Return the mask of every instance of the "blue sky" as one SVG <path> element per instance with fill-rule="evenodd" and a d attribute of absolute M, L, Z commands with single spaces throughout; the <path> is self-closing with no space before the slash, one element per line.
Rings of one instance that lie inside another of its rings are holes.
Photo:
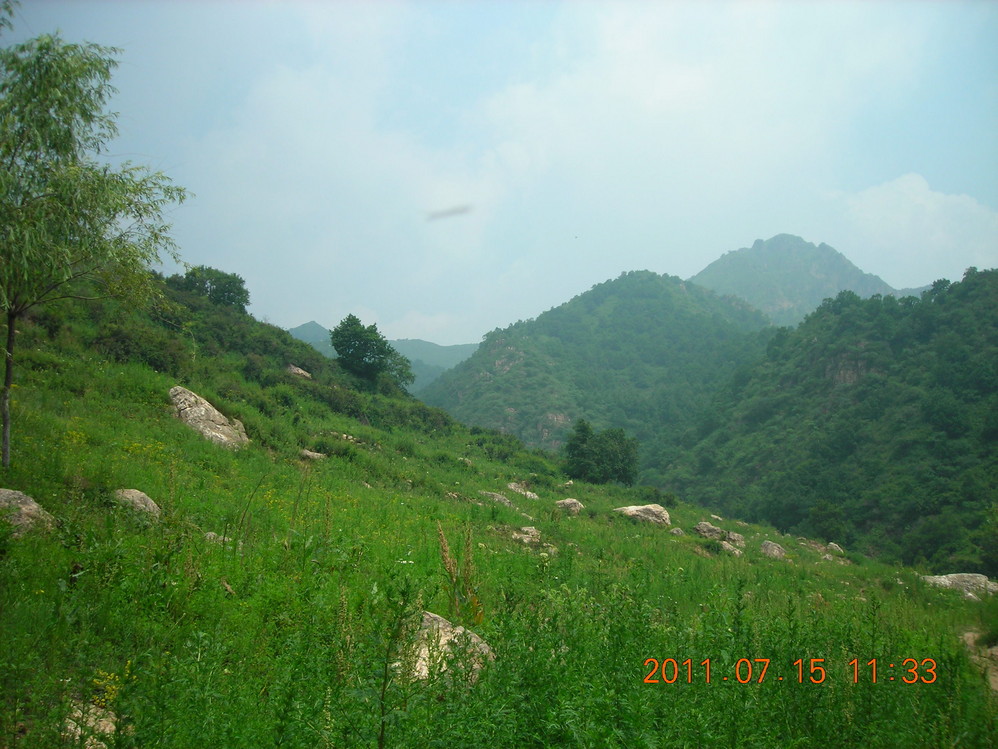
<path fill-rule="evenodd" d="M 110 152 L 163 171 L 197 195 L 170 215 L 183 258 L 244 276 L 256 316 L 287 328 L 314 319 L 330 327 L 352 312 L 393 338 L 422 338 L 445 344 L 477 341 L 488 331 L 538 314 L 624 271 L 646 269 L 688 278 L 724 253 L 785 232 L 834 246 L 860 267 L 901 288 L 961 277 L 966 266 L 998 266 L 998 2 L 509 2 L 260 2 L 24 0 L 9 40 L 59 30 L 65 38 L 121 47 L 114 102 L 121 132 Z M 427 214 L 466 204 L 472 210 L 430 222 Z"/>

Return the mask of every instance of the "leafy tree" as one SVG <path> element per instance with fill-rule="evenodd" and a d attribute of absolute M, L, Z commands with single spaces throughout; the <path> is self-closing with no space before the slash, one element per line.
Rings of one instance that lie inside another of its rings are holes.
<path fill-rule="evenodd" d="M 630 438 L 620 429 L 608 429 L 596 434 L 589 423 L 583 419 L 578 419 L 574 426 L 565 447 L 566 457 L 566 471 L 569 476 L 594 483 L 608 483 L 616 481 L 628 486 L 632 485 L 636 479 L 638 460 L 638 443 L 636 439 Z"/>
<path fill-rule="evenodd" d="M 237 274 L 224 272 L 204 265 L 189 268 L 183 277 L 177 276 L 171 278 L 171 284 L 179 290 L 194 293 L 207 298 L 214 303 L 224 306 L 230 306 L 244 311 L 250 300 L 249 292 L 246 288 L 244 279 Z"/>
<path fill-rule="evenodd" d="M 375 324 L 365 326 L 354 314 L 348 314 L 331 333 L 331 342 L 336 351 L 340 365 L 349 372 L 363 379 L 375 382 L 383 373 L 402 387 L 412 384 L 414 378 L 409 360 L 397 352 L 377 329 Z"/>
<path fill-rule="evenodd" d="M 117 50 L 88 43 L 70 45 L 57 36 L 46 35 L 0 50 L 0 244 L 4 261 L 0 285 L 0 309 L 6 320 L 5 378 L 0 405 L 3 426 L 2 465 L 10 464 L 10 393 L 13 382 L 16 323 L 31 307 L 60 299 L 92 299 L 110 295 L 124 295 L 135 303 L 145 303 L 157 294 L 149 269 L 163 251 L 177 257 L 161 213 L 166 206 L 184 200 L 186 193 L 162 174 L 127 162 L 115 168 L 94 158 L 117 133 L 115 115 L 103 109 L 114 88 L 109 84 Z"/>

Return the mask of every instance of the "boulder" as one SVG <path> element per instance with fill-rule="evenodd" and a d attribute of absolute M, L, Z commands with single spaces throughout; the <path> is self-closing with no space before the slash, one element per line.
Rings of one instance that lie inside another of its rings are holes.
<path fill-rule="evenodd" d="M 934 586 L 958 590 L 967 593 L 978 595 L 984 594 L 989 595 L 998 593 L 998 583 L 990 580 L 984 575 L 971 573 L 953 573 L 948 575 L 932 576 L 921 576 L 926 583 Z"/>
<path fill-rule="evenodd" d="M 761 545 L 761 552 L 767 556 L 776 559 L 783 559 L 786 555 L 785 549 L 779 544 L 768 540 L 764 540 Z"/>
<path fill-rule="evenodd" d="M 573 515 L 578 515 L 585 506 L 578 500 L 573 498 L 565 498 L 567 499 L 560 500 L 556 502 L 556 506 L 563 510 L 566 514 Z"/>
<path fill-rule="evenodd" d="M 474 682 L 487 661 L 495 660 L 495 655 L 491 647 L 479 636 L 459 625 L 455 625 L 442 617 L 429 611 L 424 610 L 416 644 L 415 660 L 412 670 L 413 679 L 424 680 L 448 670 L 451 662 L 456 658 L 464 656 L 471 669 L 469 680 Z"/>
<path fill-rule="evenodd" d="M 686 534 L 681 528 L 677 527 L 676 528 L 672 528 L 669 532 L 673 535 L 680 536 L 685 536 Z"/>
<path fill-rule="evenodd" d="M 530 526 L 520 528 L 519 530 L 513 531 L 512 536 L 513 539 L 528 545 L 539 544 L 540 542 L 540 533 L 535 527 Z"/>
<path fill-rule="evenodd" d="M 695 525 L 693 530 L 699 535 L 705 538 L 717 540 L 724 540 L 726 537 L 726 531 L 706 521 L 701 521 Z"/>
<path fill-rule="evenodd" d="M 638 506 L 628 506 L 616 508 L 613 511 L 635 519 L 642 520 L 656 524 L 667 525 L 672 525 L 668 511 L 658 503 Z"/>
<path fill-rule="evenodd" d="M 141 491 L 136 489 L 119 489 L 114 492 L 115 501 L 120 505 L 134 510 L 140 513 L 148 515 L 152 519 L 159 519 L 161 511 L 158 505 L 147 495 Z"/>
<path fill-rule="evenodd" d="M 736 532 L 727 531 L 726 533 L 725 540 L 738 547 L 743 548 L 745 547 L 745 540 L 743 535 Z"/>
<path fill-rule="evenodd" d="M 300 377 L 304 379 L 312 379 L 312 375 L 305 370 L 293 364 L 288 364 L 286 371 L 290 374 L 294 376 Z"/>
<path fill-rule="evenodd" d="M 309 460 L 320 460 L 329 457 L 325 454 L 308 450 L 309 449 L 301 449 L 299 454 L 302 459 Z"/>
<path fill-rule="evenodd" d="M 726 551 L 736 557 L 742 556 L 742 551 L 727 541 L 723 539 L 720 543 L 721 547 Z"/>
<path fill-rule="evenodd" d="M 488 498 L 495 502 L 510 507 L 514 506 L 511 501 L 503 495 L 499 493 L 480 490 L 479 494 Z"/>
<path fill-rule="evenodd" d="M 539 499 L 537 494 L 527 489 L 525 485 L 515 482 L 509 483 L 507 488 L 524 496 L 529 499 L 535 500 Z"/>
<path fill-rule="evenodd" d="M 54 518 L 29 496 L 16 490 L 0 489 L 0 518 L 6 519 L 14 528 L 12 535 L 16 538 L 21 536 L 29 530 L 35 527 L 46 529 L 51 529 L 55 522 Z"/>
<path fill-rule="evenodd" d="M 207 401 L 191 391 L 176 385 L 169 392 L 177 417 L 187 425 L 209 440 L 229 449 L 238 449 L 246 445 L 249 441 L 242 423 L 237 420 L 230 420 Z"/>
<path fill-rule="evenodd" d="M 837 544 L 832 542 L 827 545 L 828 550 L 841 555 L 844 554 L 844 550 Z"/>

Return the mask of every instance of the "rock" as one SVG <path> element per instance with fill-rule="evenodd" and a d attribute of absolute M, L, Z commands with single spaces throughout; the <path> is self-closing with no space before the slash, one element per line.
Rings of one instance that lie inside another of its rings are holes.
<path fill-rule="evenodd" d="M 738 547 L 745 548 L 745 540 L 743 535 L 735 532 L 727 531 L 726 534 L 726 540 Z"/>
<path fill-rule="evenodd" d="M 237 420 L 229 420 L 207 401 L 191 391 L 176 385 L 169 392 L 176 414 L 183 422 L 209 440 L 230 449 L 238 449 L 246 445 L 249 441 L 242 423 Z"/>
<path fill-rule="evenodd" d="M 440 674 L 448 670 L 451 662 L 456 658 L 464 656 L 471 668 L 469 679 L 472 683 L 477 680 L 478 674 L 487 661 L 495 661 L 495 655 L 491 647 L 479 636 L 461 626 L 455 625 L 440 616 L 428 611 L 424 611 L 416 645 L 415 661 L 412 671 L 412 678 L 420 680 L 428 679 L 432 675 Z"/>
<path fill-rule="evenodd" d="M 293 364 L 288 364 L 286 371 L 290 374 L 294 376 L 300 377 L 304 379 L 312 379 L 312 375 L 308 372 Z"/>
<path fill-rule="evenodd" d="M 827 545 L 827 549 L 838 554 L 844 554 L 844 550 L 836 543 L 832 542 Z"/>
<path fill-rule="evenodd" d="M 514 482 L 508 484 L 507 488 L 524 496 L 529 499 L 535 500 L 539 499 L 537 494 L 528 490 L 525 485 Z"/>
<path fill-rule="evenodd" d="M 715 514 L 711 514 L 711 518 L 719 522 L 723 522 L 723 518 Z"/>
<path fill-rule="evenodd" d="M 741 527 L 749 527 L 749 524 L 743 521 L 738 520 L 740 521 L 736 521 L 736 525 L 740 526 Z"/>
<path fill-rule="evenodd" d="M 232 539 L 226 536 L 221 536 L 213 531 L 209 531 L 204 534 L 205 540 L 216 544 L 225 546 L 227 548 L 232 548 Z M 236 541 L 236 549 L 241 550 L 243 545 L 241 541 Z"/>
<path fill-rule="evenodd" d="M 655 524 L 668 525 L 672 525 L 668 511 L 658 503 L 638 506 L 628 506 L 616 508 L 612 511 L 617 512 L 629 517 L 650 522 Z"/>
<path fill-rule="evenodd" d="M 578 515 L 585 506 L 578 500 L 573 498 L 567 498 L 558 501 L 554 504 L 569 515 Z"/>
<path fill-rule="evenodd" d="M 159 519 L 161 511 L 158 505 L 147 495 L 141 491 L 136 489 L 119 489 L 114 492 L 114 497 L 118 504 L 148 515 L 153 519 Z"/>
<path fill-rule="evenodd" d="M 47 512 L 30 497 L 16 490 L 0 489 L 0 518 L 6 519 L 14 528 L 12 536 L 16 538 L 21 536 L 29 530 L 35 527 L 50 529 L 54 526 L 55 521 L 52 515 Z"/>
<path fill-rule="evenodd" d="M 824 561 L 834 561 L 834 557 L 832 557 L 832 555 L 826 553 L 826 554 L 822 555 L 821 559 Z"/>
<path fill-rule="evenodd" d="M 673 535 L 680 536 L 684 536 L 686 535 L 684 531 L 680 528 L 676 527 L 677 528 L 672 528 L 669 532 Z"/>
<path fill-rule="evenodd" d="M 91 704 L 73 701 L 70 712 L 65 721 L 62 735 L 76 746 L 82 746 L 86 749 L 106 749 L 107 745 L 104 740 L 115 743 L 113 737 L 116 732 L 117 716 L 110 710 Z"/>
<path fill-rule="evenodd" d="M 480 490 L 479 494 L 488 498 L 498 503 L 509 507 L 513 506 L 512 502 L 502 494 L 488 491 Z"/>
<path fill-rule="evenodd" d="M 327 455 L 322 453 L 311 451 L 307 449 L 301 449 L 299 454 L 302 459 L 309 460 L 319 460 L 324 459 L 328 457 Z"/>
<path fill-rule="evenodd" d="M 693 530 L 699 535 L 705 538 L 719 540 L 724 540 L 726 537 L 726 531 L 723 530 L 706 521 L 701 521 L 695 525 Z"/>
<path fill-rule="evenodd" d="M 932 576 L 921 576 L 926 583 L 934 586 L 958 590 L 977 595 L 990 595 L 998 593 L 998 583 L 989 580 L 985 575 L 970 573 L 953 573 L 948 575 Z"/>
<path fill-rule="evenodd" d="M 742 556 L 742 551 L 727 541 L 723 539 L 720 543 L 721 547 L 726 551 L 737 557 Z"/>
<path fill-rule="evenodd" d="M 779 544 L 768 540 L 764 540 L 761 545 L 761 552 L 767 556 L 776 559 L 781 559 L 785 558 L 786 553 L 784 548 Z"/>
<path fill-rule="evenodd" d="M 518 531 L 513 531 L 512 536 L 513 539 L 529 545 L 540 543 L 540 533 L 535 527 L 529 526 L 520 528 Z"/>

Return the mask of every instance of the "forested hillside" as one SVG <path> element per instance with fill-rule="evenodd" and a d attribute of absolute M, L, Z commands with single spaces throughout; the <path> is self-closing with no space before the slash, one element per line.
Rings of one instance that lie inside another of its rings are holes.
<path fill-rule="evenodd" d="M 668 485 L 683 496 L 747 518 L 764 519 L 785 530 L 813 534 L 905 563 L 927 562 L 932 568 L 998 571 L 998 272 L 970 270 L 961 282 L 938 281 L 921 298 L 877 296 L 864 300 L 847 291 L 826 302 L 795 330 L 783 329 L 770 341 L 765 359 L 733 380 L 718 399 L 716 411 L 701 426 L 703 439 L 691 441 L 665 473 Z"/>
<path fill-rule="evenodd" d="M 841 290 L 853 291 L 862 298 L 876 294 L 901 296 L 918 291 L 912 290 L 898 292 L 877 276 L 862 271 L 835 249 L 823 243 L 817 246 L 793 235 L 781 234 L 765 241 L 757 240 L 751 247 L 728 252 L 688 280 L 719 293 L 738 297 L 767 314 L 775 325 L 796 325 L 827 298 L 835 297 Z"/>
<path fill-rule="evenodd" d="M 645 271 L 622 274 L 531 320 L 489 333 L 475 355 L 448 372 L 419 395 L 428 403 L 443 407 L 462 422 L 502 429 L 532 444 L 557 449 L 575 419 L 583 417 L 600 427 L 611 426 L 623 429 L 640 440 L 647 456 L 658 456 L 683 432 L 720 383 L 764 351 L 766 319 L 741 301 L 721 298 L 709 291 L 676 278 Z"/>

